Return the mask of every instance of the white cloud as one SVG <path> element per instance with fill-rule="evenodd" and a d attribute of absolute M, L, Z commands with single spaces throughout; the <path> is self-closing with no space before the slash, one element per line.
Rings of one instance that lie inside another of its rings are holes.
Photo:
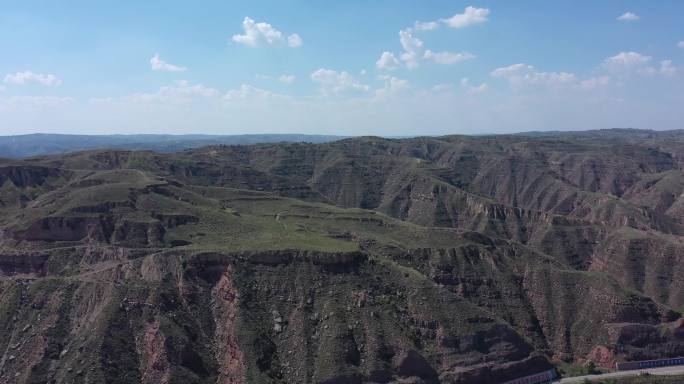
<path fill-rule="evenodd" d="M 151 103 L 174 104 L 180 104 L 189 103 L 197 99 L 212 99 L 220 96 L 220 92 L 213 88 L 207 87 L 201 84 L 192 85 L 184 80 L 175 82 L 173 85 L 161 87 L 156 93 L 139 93 L 123 97 L 122 101 L 134 103 L 139 103 L 146 104 Z"/>
<path fill-rule="evenodd" d="M 313 81 L 319 84 L 322 93 L 327 95 L 351 91 L 358 91 L 365 92 L 369 90 L 369 86 L 361 83 L 346 71 L 339 72 L 334 70 L 322 68 L 313 72 L 310 76 Z"/>
<path fill-rule="evenodd" d="M 476 56 L 467 52 L 458 53 L 446 52 L 433 52 L 430 50 L 426 50 L 423 56 L 423 59 L 433 61 L 440 64 L 454 64 L 463 61 L 472 59 Z"/>
<path fill-rule="evenodd" d="M 400 42 L 404 50 L 401 54 L 400 58 L 410 70 L 418 67 L 421 61 L 432 61 L 439 64 L 454 64 L 466 60 L 475 58 L 475 56 L 467 52 L 456 53 L 452 52 L 434 52 L 425 48 L 423 41 L 413 36 L 411 28 L 399 31 L 400 38 Z"/>
<path fill-rule="evenodd" d="M 605 70 L 604 74 L 580 80 L 575 74 L 566 72 L 544 72 L 537 70 L 534 66 L 521 63 L 499 68 L 489 73 L 492 77 L 504 79 L 514 86 L 533 85 L 538 85 L 550 87 L 557 87 L 566 86 L 571 89 L 582 90 L 591 90 L 606 87 L 615 81 L 618 84 L 632 75 L 649 76 L 657 76 L 672 77 L 678 74 L 678 69 L 671 60 L 661 60 L 659 67 L 652 65 L 652 57 L 635 52 L 622 52 L 604 60 L 601 66 Z"/>
<path fill-rule="evenodd" d="M 429 31 L 439 28 L 439 22 L 435 21 L 424 22 L 416 21 L 413 26 L 399 31 L 400 41 L 403 51 L 399 56 L 400 60 L 410 69 L 418 68 L 421 61 L 431 61 L 440 64 L 454 64 L 466 60 L 476 58 L 473 54 L 466 52 L 434 52 L 430 49 L 426 49 L 424 42 L 413 35 L 414 31 Z M 467 6 L 462 14 L 457 14 L 447 19 L 439 20 L 444 23 L 452 28 L 462 28 L 488 21 L 489 9 Z M 383 69 L 392 69 L 399 66 L 398 60 L 391 52 L 384 52 L 376 63 L 377 67 Z"/>
<path fill-rule="evenodd" d="M 244 34 L 237 34 L 232 36 L 232 41 L 249 46 L 255 47 L 262 43 L 269 45 L 281 44 L 285 40 L 282 32 L 274 28 L 271 24 L 263 22 L 256 22 L 249 17 L 245 17 L 243 21 L 243 26 Z M 299 47 L 304 43 L 302 39 L 298 34 L 294 33 L 287 37 L 287 45 L 294 48 Z"/>
<path fill-rule="evenodd" d="M 400 63 L 394 55 L 393 53 L 385 51 L 381 55 L 381 56 L 376 63 L 376 67 L 380 69 L 384 69 L 391 70 L 398 68 L 400 65 Z"/>
<path fill-rule="evenodd" d="M 533 85 L 556 86 L 573 83 L 577 81 L 575 74 L 564 72 L 541 72 L 536 70 L 536 68 L 530 65 L 520 63 L 496 69 L 490 73 L 492 77 L 505 79 L 513 85 Z"/>
<path fill-rule="evenodd" d="M 8 74 L 4 77 L 4 81 L 6 84 L 21 85 L 25 85 L 31 83 L 37 83 L 49 87 L 53 86 L 57 86 L 61 84 L 61 80 L 55 76 L 51 74 L 37 74 L 30 71 L 26 71 L 22 72 L 18 72 L 14 74 Z"/>
<path fill-rule="evenodd" d="M 296 33 L 292 34 L 288 37 L 288 46 L 293 48 L 300 47 L 303 45 L 303 41 L 301 37 Z"/>
<path fill-rule="evenodd" d="M 625 13 L 618 17 L 617 20 L 621 21 L 628 22 L 638 21 L 640 18 L 639 16 L 631 12 L 625 12 Z"/>
<path fill-rule="evenodd" d="M 652 58 L 650 56 L 646 56 L 636 52 L 622 52 L 614 56 L 607 58 L 604 62 L 604 66 L 611 67 L 633 67 L 642 65 L 650 62 Z"/>
<path fill-rule="evenodd" d="M 471 85 L 468 78 L 463 78 L 460 83 L 463 88 L 467 90 L 467 92 L 472 94 L 481 93 L 485 92 L 488 88 L 488 86 L 485 82 L 477 86 Z"/>
<path fill-rule="evenodd" d="M 413 36 L 411 30 L 401 30 L 399 33 L 400 38 L 400 42 L 404 50 L 400 57 L 406 64 L 408 68 L 412 69 L 418 67 L 419 63 L 418 62 L 423 54 L 424 50 L 424 45 L 423 41 Z"/>
<path fill-rule="evenodd" d="M 684 41 L 680 41 L 678 44 L 679 49 L 680 48 L 683 48 L 684 50 Z"/>
<path fill-rule="evenodd" d="M 635 73 L 643 75 L 652 75 L 656 73 L 656 69 L 650 66 L 649 65 L 652 60 L 652 56 L 648 56 L 635 52 L 631 51 L 629 52 L 621 52 L 614 56 L 605 59 L 602 65 L 604 69 L 615 76 L 624 77 Z"/>
<path fill-rule="evenodd" d="M 5 87 L 1 85 L 0 86 L 0 92 L 2 92 L 6 90 L 6 87 Z"/>
<path fill-rule="evenodd" d="M 522 72 L 530 72 L 534 70 L 533 66 L 521 63 L 515 64 L 505 67 L 498 68 L 491 72 L 491 75 L 495 77 L 508 78 L 513 76 L 518 75 Z"/>
<path fill-rule="evenodd" d="M 381 76 L 380 79 L 385 81 L 384 87 L 376 90 L 375 95 L 376 100 L 380 100 L 401 92 L 409 88 L 409 84 L 408 80 L 402 79 L 397 78 L 393 76 Z"/>
<path fill-rule="evenodd" d="M 258 100 L 265 100 L 269 99 L 280 98 L 281 96 L 277 94 L 270 91 L 259 88 L 247 84 L 243 84 L 237 89 L 233 89 L 228 91 L 222 98 L 225 101 L 240 101 L 257 99 Z"/>
<path fill-rule="evenodd" d="M 677 72 L 677 68 L 673 64 L 671 60 L 662 60 L 659 69 L 651 65 L 652 57 L 635 52 L 622 52 L 614 56 L 605 59 L 602 65 L 608 72 L 616 76 L 625 77 L 635 74 L 645 76 L 661 75 L 668 77 L 674 76 Z"/>
<path fill-rule="evenodd" d="M 153 71 L 172 72 L 181 72 L 188 71 L 186 67 L 179 66 L 168 63 L 159 58 L 159 54 L 155 54 L 150 60 L 151 67 Z"/>
<path fill-rule="evenodd" d="M 676 75 L 677 73 L 677 68 L 672 65 L 672 61 L 670 60 L 663 60 L 662 62 L 661 60 L 661 65 L 659 71 L 660 74 L 667 77 L 671 77 Z"/>
<path fill-rule="evenodd" d="M 250 46 L 256 46 L 262 40 L 269 44 L 273 44 L 282 41 L 282 33 L 271 26 L 270 24 L 261 22 L 257 23 L 252 19 L 246 16 L 243 21 L 243 27 L 244 33 L 243 35 L 237 34 L 232 36 L 232 41 Z"/>
<path fill-rule="evenodd" d="M 441 20 L 451 28 L 462 28 L 482 23 L 488 21 L 488 15 L 490 14 L 490 10 L 485 8 L 476 8 L 471 6 L 465 7 L 464 13 L 460 14 L 456 14 L 450 18 Z"/>
<path fill-rule="evenodd" d="M 598 77 L 594 77 L 580 81 L 580 87 L 583 89 L 589 90 L 598 88 L 606 86 L 610 83 L 610 76 L 602 76 Z"/>
<path fill-rule="evenodd" d="M 435 21 L 426 22 L 422 22 L 416 21 L 414 24 L 414 29 L 418 31 L 429 31 L 437 29 L 439 27 L 439 23 Z"/>
<path fill-rule="evenodd" d="M 217 89 L 198 84 L 191 84 L 184 80 L 165 86 L 153 93 L 138 93 L 116 98 L 93 98 L 89 100 L 91 104 L 99 107 L 116 106 L 127 108 L 141 107 L 146 110 L 151 107 L 158 107 L 165 111 L 171 111 L 190 110 L 194 108 L 203 108 L 207 110 L 218 108 L 229 105 L 229 102 L 242 102 L 254 100 L 260 103 L 267 100 L 285 99 L 285 96 L 247 84 L 243 84 L 238 88 L 229 90 L 225 93 Z"/>
<path fill-rule="evenodd" d="M 490 88 L 483 97 L 475 97 L 462 88 L 459 77 L 454 80 L 454 90 L 447 84 L 425 89 L 413 87 L 380 100 L 376 99 L 378 89 L 403 89 L 400 79 L 393 82 L 388 78 L 374 84 L 372 91 L 333 98 L 297 96 L 279 98 L 268 91 L 245 85 L 231 91 L 208 91 L 193 84 L 166 84 L 173 88 L 184 88 L 184 91 L 150 91 L 152 95 L 170 97 L 174 92 L 196 101 L 180 104 L 135 104 L 118 97 L 88 104 L 59 99 L 29 98 L 8 100 L 0 95 L 0 126 L 8 132 L 19 133 L 23 131 L 70 132 L 75 133 L 89 129 L 97 133 L 236 133 L 291 132 L 345 133 L 352 135 L 372 134 L 393 136 L 422 134 L 429 135 L 456 133 L 499 133 L 553 128 L 559 130 L 599 128 L 618 126 L 656 126 L 660 129 L 676 129 L 684 118 L 684 111 L 678 107 L 680 81 L 661 81 L 655 89 L 636 87 L 632 90 L 617 86 L 596 92 L 590 91 L 580 92 L 580 81 L 559 90 L 542 88 L 521 92 L 499 89 L 494 92 L 492 80 L 486 80 Z M 468 85 L 478 86 L 482 81 L 471 79 Z M 52 108 L 29 109 L 41 105 L 56 105 Z M 661 62 L 653 60 L 652 66 L 660 68 Z M 644 90 L 650 99 L 644 104 Z M 600 72 L 595 82 L 601 84 Z M 4 109 L 10 103 L 17 106 Z"/>
<path fill-rule="evenodd" d="M 296 78 L 294 75 L 287 74 L 283 74 L 277 79 L 281 82 L 285 84 L 291 84 L 295 82 Z"/>
<path fill-rule="evenodd" d="M 436 21 L 430 21 L 426 22 L 416 21 L 412 28 L 407 28 L 403 31 L 411 35 L 415 31 L 430 31 L 438 29 L 440 26 L 440 22 L 445 24 L 452 28 L 458 29 L 467 27 L 473 25 L 483 23 L 488 21 L 488 16 L 491 10 L 484 8 L 477 8 L 470 6 L 465 8 L 463 13 L 455 15 L 449 18 Z"/>

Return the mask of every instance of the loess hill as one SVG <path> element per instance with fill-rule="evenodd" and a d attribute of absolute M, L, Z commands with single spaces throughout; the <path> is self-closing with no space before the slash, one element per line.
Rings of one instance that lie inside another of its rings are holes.
<path fill-rule="evenodd" d="M 576 133 L 533 133 L 521 135 L 398 139 L 358 138 L 322 144 L 293 143 L 204 147 L 166 155 L 149 151 L 99 150 L 17 160 L 0 160 L 0 384 L 21 383 L 498 383 L 553 368 L 553 364 L 582 364 L 588 360 L 609 368 L 617 361 L 684 356 L 684 132 L 611 130 Z"/>

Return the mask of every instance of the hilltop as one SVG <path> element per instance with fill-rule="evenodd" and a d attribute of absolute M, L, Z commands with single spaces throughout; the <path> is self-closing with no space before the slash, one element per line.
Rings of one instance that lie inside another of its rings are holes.
<path fill-rule="evenodd" d="M 64 153 L 84 150 L 103 149 L 152 150 L 160 152 L 175 152 L 187 149 L 216 144 L 244 145 L 262 143 L 291 142 L 302 142 L 321 143 L 346 138 L 342 136 L 293 134 L 254 134 L 232 135 L 203 135 L 199 134 L 181 135 L 157 134 L 105 135 L 36 134 L 26 134 L 28 135 L 0 136 L 0 158 L 23 158 L 35 156 L 60 154 Z"/>

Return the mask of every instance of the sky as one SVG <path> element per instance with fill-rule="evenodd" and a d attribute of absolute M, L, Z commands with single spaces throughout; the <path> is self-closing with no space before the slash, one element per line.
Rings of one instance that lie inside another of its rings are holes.
<path fill-rule="evenodd" d="M 560 0 L 554 1 L 362 0 L 330 1 L 279 0 L 265 1 L 72 1 L 0 0 L 0 135 L 35 133 L 124 134 L 144 133 L 203 134 L 286 133 L 393 136 L 496 133 L 548 130 L 578 130 L 611 128 L 684 129 L 684 2 L 677 0 Z"/>

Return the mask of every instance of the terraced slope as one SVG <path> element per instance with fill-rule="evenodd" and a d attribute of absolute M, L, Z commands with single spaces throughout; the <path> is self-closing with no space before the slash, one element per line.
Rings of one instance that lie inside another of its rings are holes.
<path fill-rule="evenodd" d="M 324 144 L 286 144 L 208 147 L 171 154 L 137 151 L 93 151 L 15 161 L 0 161 L 0 383 L 360 383 L 364 382 L 497 383 L 545 370 L 558 361 L 581 364 L 589 359 L 607 368 L 619 360 L 684 355 L 684 233 L 680 204 L 684 135 L 677 132 L 599 131 L 579 134 L 539 134 L 520 136 L 420 138 L 401 140 L 362 138 Z"/>

